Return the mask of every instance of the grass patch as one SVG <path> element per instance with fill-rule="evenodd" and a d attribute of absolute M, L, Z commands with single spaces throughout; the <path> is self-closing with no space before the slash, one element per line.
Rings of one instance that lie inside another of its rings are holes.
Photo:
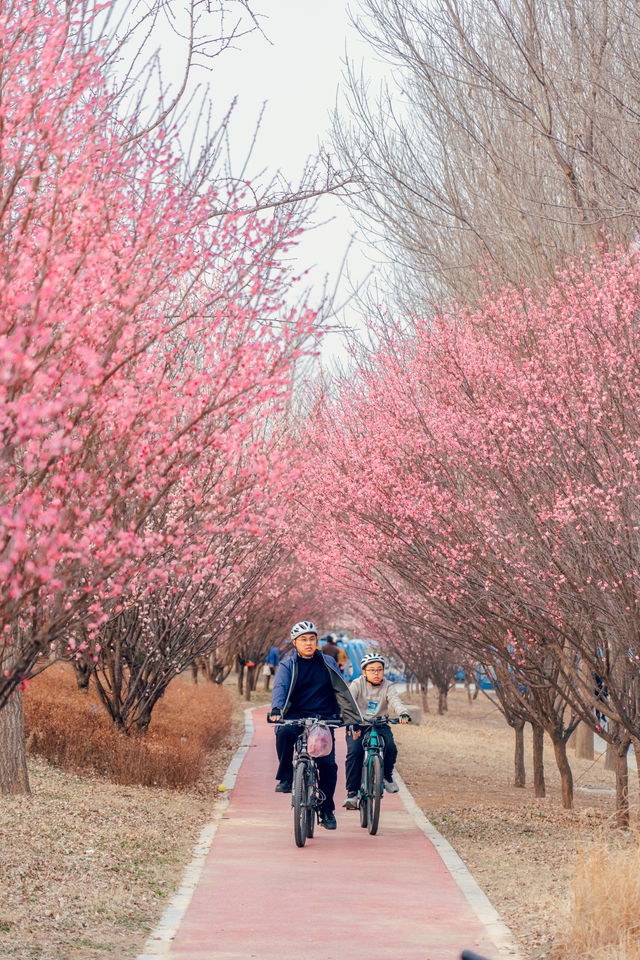
<path fill-rule="evenodd" d="M 579 851 L 571 887 L 572 904 L 568 915 L 566 928 L 560 946 L 561 955 L 569 960 L 580 960 L 584 957 L 596 957 L 600 960 L 640 960 L 640 837 L 636 836 L 633 845 L 612 843 L 611 838 L 602 838 L 586 845 Z"/>

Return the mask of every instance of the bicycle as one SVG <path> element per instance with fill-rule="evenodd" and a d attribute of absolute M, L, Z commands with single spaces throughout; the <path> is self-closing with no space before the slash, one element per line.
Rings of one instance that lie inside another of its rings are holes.
<path fill-rule="evenodd" d="M 362 771 L 361 787 L 358 796 L 358 805 L 361 827 L 368 829 L 369 834 L 375 835 L 378 829 L 380 813 L 380 803 L 383 791 L 384 751 L 384 740 L 375 728 L 387 724 L 395 724 L 400 723 L 400 719 L 390 719 L 386 716 L 379 716 L 364 724 L 359 724 L 368 728 L 363 736 L 363 747 L 364 753 Z"/>
<path fill-rule="evenodd" d="M 314 723 L 320 723 L 335 728 L 345 725 L 340 721 L 325 720 L 318 718 L 304 718 L 292 720 L 267 720 L 275 725 L 286 726 L 298 726 L 302 728 L 296 743 L 293 764 L 292 801 L 295 843 L 299 847 L 303 847 L 307 839 L 313 838 L 316 820 L 320 820 L 320 809 L 326 798 L 324 793 L 320 790 L 317 766 L 314 758 L 309 754 L 307 744 L 309 731 Z"/>

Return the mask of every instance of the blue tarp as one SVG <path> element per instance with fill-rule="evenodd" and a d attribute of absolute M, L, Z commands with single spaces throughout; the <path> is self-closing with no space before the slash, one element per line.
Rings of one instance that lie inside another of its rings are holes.
<path fill-rule="evenodd" d="M 361 675 L 360 662 L 367 649 L 366 640 L 356 639 L 351 640 L 345 641 L 341 644 L 345 649 L 349 657 L 351 670 L 351 675 L 350 679 L 354 679 Z"/>
<path fill-rule="evenodd" d="M 361 675 L 362 671 L 360 665 L 361 660 L 366 652 L 376 649 L 378 645 L 375 641 L 364 639 L 355 638 L 350 640 L 341 640 L 337 641 L 338 646 L 344 649 L 349 658 L 349 662 L 345 667 L 344 676 L 347 681 L 351 681 Z M 395 682 L 405 680 L 404 676 L 391 669 L 387 669 L 386 675 L 389 679 Z"/>

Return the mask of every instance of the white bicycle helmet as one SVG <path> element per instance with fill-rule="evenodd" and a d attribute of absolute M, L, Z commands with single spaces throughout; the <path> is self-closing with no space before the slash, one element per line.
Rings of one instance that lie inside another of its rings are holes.
<path fill-rule="evenodd" d="M 386 669 L 386 663 L 385 659 L 381 654 L 375 653 L 366 653 L 361 659 L 360 665 L 362 670 L 369 664 L 374 662 L 378 662 L 382 664 Z"/>
<path fill-rule="evenodd" d="M 314 633 L 317 638 L 318 633 L 317 629 L 313 622 L 307 620 L 301 621 L 295 624 L 291 630 L 290 635 L 291 642 L 301 635 L 308 633 Z"/>

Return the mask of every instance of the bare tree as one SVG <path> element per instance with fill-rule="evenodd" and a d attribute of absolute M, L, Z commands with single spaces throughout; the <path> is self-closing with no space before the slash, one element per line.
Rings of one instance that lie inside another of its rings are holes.
<path fill-rule="evenodd" d="M 363 0 L 356 26 L 378 55 L 394 67 L 393 77 L 376 97 L 353 63 L 348 65 L 346 106 L 335 122 L 335 145 L 346 169 L 356 171 L 360 187 L 347 196 L 368 234 L 384 240 L 399 303 L 424 312 L 424 301 L 477 296 L 483 282 L 483 265 L 514 283 L 552 275 L 557 265 L 589 244 L 610 239 L 630 242 L 636 237 L 640 199 L 636 120 L 640 103 L 640 11 L 627 0 Z"/>

